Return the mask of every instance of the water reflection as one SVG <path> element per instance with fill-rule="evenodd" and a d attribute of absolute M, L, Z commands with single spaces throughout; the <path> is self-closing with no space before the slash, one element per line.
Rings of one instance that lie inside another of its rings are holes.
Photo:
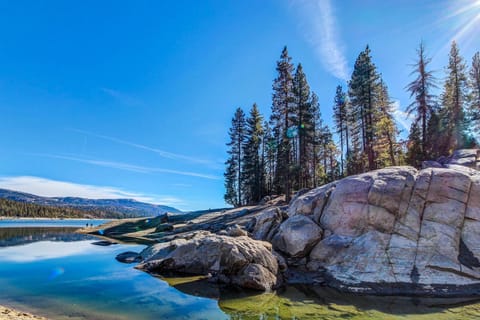
<path fill-rule="evenodd" d="M 298 319 L 427 319 L 443 320 L 480 319 L 480 304 L 472 301 L 444 299 L 414 299 L 406 297 L 378 297 L 344 294 L 325 287 L 290 286 L 274 293 L 262 293 L 221 288 L 201 277 L 166 279 L 168 284 L 125 264 L 119 263 L 114 259 L 117 254 L 126 251 L 140 251 L 145 246 L 120 244 L 113 246 L 91 245 L 98 239 L 72 233 L 73 228 L 16 228 L 0 229 L 0 242 L 4 244 L 0 249 L 0 304 L 6 304 L 56 319 L 231 319 L 235 320 Z"/>
<path fill-rule="evenodd" d="M 336 319 L 340 318 L 349 319 L 433 319 L 476 319 L 480 318 L 480 305 L 476 300 L 468 299 L 424 298 L 368 296 L 341 293 L 328 287 L 316 286 L 292 285 L 273 293 L 261 293 L 243 290 L 225 290 L 205 280 L 191 278 L 190 281 L 179 281 L 179 279 L 165 279 L 176 289 L 190 295 L 206 297 L 218 300 L 219 308 L 233 319 L 243 320 L 274 319 Z"/>
<path fill-rule="evenodd" d="M 11 227 L 7 228 L 0 228 L 0 247 L 16 246 L 41 241 L 57 241 L 70 242 L 88 239 L 97 239 L 93 237 L 75 233 L 73 232 L 79 228 L 65 227 L 34 227 L 30 228 L 20 227 Z"/>
<path fill-rule="evenodd" d="M 15 262 L 28 262 L 51 259 L 62 258 L 75 255 L 79 255 L 88 253 L 92 253 L 92 240 L 85 240 L 83 241 L 76 241 L 74 246 L 71 242 L 55 241 L 39 241 L 22 245 L 13 246 L 0 248 L 0 261 Z"/>

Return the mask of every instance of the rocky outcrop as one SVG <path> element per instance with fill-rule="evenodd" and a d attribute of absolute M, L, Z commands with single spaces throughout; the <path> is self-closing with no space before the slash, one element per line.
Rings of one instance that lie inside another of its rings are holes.
<path fill-rule="evenodd" d="M 307 216 L 319 226 L 319 240 L 308 254 L 307 270 L 326 270 L 330 285 L 346 290 L 375 293 L 410 294 L 461 295 L 480 288 L 480 196 L 480 172 L 448 164 L 449 168 L 429 168 L 418 171 L 410 167 L 397 167 L 384 169 L 346 178 L 335 183 L 311 191 L 293 200 L 288 211 L 290 216 Z M 457 152 L 458 155 L 473 154 L 472 152 Z M 280 231 L 288 220 L 279 227 Z M 467 163 L 476 163 L 476 159 Z"/>
<path fill-rule="evenodd" d="M 169 242 L 156 244 L 146 249 L 141 254 L 144 260 L 137 268 L 151 272 L 165 275 L 170 273 L 183 274 L 212 275 L 212 279 L 222 283 L 237 285 L 241 287 L 262 290 L 271 290 L 277 283 L 278 266 L 277 259 L 273 254 L 271 244 L 267 242 L 254 240 L 246 236 L 233 237 L 213 234 L 205 231 L 194 234 L 191 238 L 174 240 Z"/>
<path fill-rule="evenodd" d="M 270 202 L 270 206 L 251 207 L 199 216 L 196 221 L 181 225 L 168 233 L 157 233 L 164 242 L 149 247 L 141 253 L 142 262 L 138 268 L 155 273 L 211 274 L 215 281 L 261 290 L 269 290 L 279 283 L 280 278 L 288 282 L 314 284 L 323 283 L 341 290 L 376 294 L 405 295 L 465 296 L 480 294 L 480 178 L 479 164 L 480 153 L 476 150 L 459 150 L 450 157 L 423 163 L 422 171 L 409 167 L 392 167 L 345 178 L 309 191 L 298 192 L 287 208 L 280 202 Z"/>

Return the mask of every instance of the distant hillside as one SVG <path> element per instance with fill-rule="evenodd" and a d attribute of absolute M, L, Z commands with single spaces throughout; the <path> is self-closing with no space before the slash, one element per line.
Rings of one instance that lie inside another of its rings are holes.
<path fill-rule="evenodd" d="M 95 216 L 128 217 L 140 217 L 161 215 L 167 212 L 174 213 L 181 213 L 181 211 L 175 208 L 167 206 L 145 203 L 130 199 L 90 199 L 71 197 L 43 197 L 31 194 L 4 189 L 0 189 L 0 199 L 5 199 L 23 203 L 60 208 L 67 208 L 87 211 Z M 0 211 L 0 215 L 4 214 Z"/>

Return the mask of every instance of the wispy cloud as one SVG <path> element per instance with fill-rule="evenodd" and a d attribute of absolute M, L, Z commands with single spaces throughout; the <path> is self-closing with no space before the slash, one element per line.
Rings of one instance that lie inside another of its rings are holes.
<path fill-rule="evenodd" d="M 129 106 L 143 106 L 144 104 L 142 101 L 130 95 L 120 91 L 109 88 L 101 88 L 102 93 L 103 92 L 117 101 L 122 104 Z"/>
<path fill-rule="evenodd" d="M 212 180 L 218 180 L 221 178 L 213 175 L 187 171 L 174 170 L 162 168 L 141 166 L 120 162 L 95 159 L 82 158 L 74 156 L 70 156 L 53 154 L 33 153 L 30 153 L 27 155 L 67 160 L 72 161 L 84 163 L 92 165 L 127 171 L 141 173 L 162 173 L 180 175 L 200 178 Z"/>
<path fill-rule="evenodd" d="M 73 128 L 69 130 L 79 133 L 91 136 L 110 141 L 120 144 L 147 151 L 152 152 L 164 158 L 175 160 L 181 160 L 193 163 L 196 163 L 208 165 L 212 165 L 211 161 L 194 157 L 170 152 L 156 148 L 124 140 L 114 137 L 103 135 L 98 134 L 80 129 L 75 129 Z"/>
<path fill-rule="evenodd" d="M 0 188 L 24 192 L 47 197 L 60 197 L 67 196 L 80 197 L 94 199 L 119 199 L 126 198 L 146 202 L 150 202 L 155 201 L 153 197 L 147 196 L 137 193 L 127 191 L 112 187 L 102 186 L 97 186 L 60 181 L 30 176 L 15 176 L 13 177 L 0 177 Z"/>
<path fill-rule="evenodd" d="M 396 122 L 400 124 L 406 131 L 408 133 L 410 129 L 413 120 L 413 116 L 411 115 L 409 116 L 407 112 L 401 110 L 401 105 L 399 100 L 394 100 L 392 104 L 392 113 Z"/>
<path fill-rule="evenodd" d="M 302 32 L 307 40 L 312 46 L 327 71 L 337 78 L 342 80 L 347 81 L 349 77 L 349 73 L 347 60 L 344 54 L 344 46 L 340 36 L 339 28 L 331 0 L 319 0 L 309 1 L 305 0 L 303 1 L 292 1 L 292 5 L 297 6 L 302 20 L 301 25 Z"/>
<path fill-rule="evenodd" d="M 39 177 L 29 176 L 14 176 L 12 177 L 0 177 L 0 188 L 33 194 L 46 197 L 78 197 L 92 199 L 132 199 L 143 202 L 165 205 L 176 207 L 182 207 L 186 205 L 186 200 L 170 195 L 165 195 L 145 194 L 123 190 L 119 188 L 107 186 L 99 186 L 54 180 Z"/>

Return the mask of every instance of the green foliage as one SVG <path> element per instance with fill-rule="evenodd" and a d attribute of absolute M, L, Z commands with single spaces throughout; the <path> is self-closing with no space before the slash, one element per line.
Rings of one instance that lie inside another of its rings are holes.
<path fill-rule="evenodd" d="M 229 158 L 226 162 L 225 182 L 226 194 L 223 196 L 226 202 L 234 206 L 240 206 L 243 204 L 242 191 L 243 184 L 242 179 L 243 154 L 246 135 L 245 131 L 246 129 L 245 114 L 241 108 L 237 108 L 234 116 L 232 119 L 232 124 L 229 133 L 230 141 L 226 144 L 231 148 L 228 150 Z"/>
<path fill-rule="evenodd" d="M 382 80 L 377 87 L 377 105 L 374 111 L 374 141 L 373 145 L 375 157 L 376 167 L 380 168 L 397 165 L 397 158 L 399 157 L 400 149 L 396 139 L 399 133 L 392 115 L 392 106 L 393 104 L 389 96 L 388 89 Z"/>
<path fill-rule="evenodd" d="M 421 167 L 422 161 L 426 159 L 423 154 L 422 147 L 421 131 L 419 127 L 417 122 L 413 122 L 410 131 L 408 139 L 408 149 L 407 153 L 406 158 L 407 163 L 412 166 L 417 168 Z"/>
<path fill-rule="evenodd" d="M 344 135 L 347 146 L 347 174 L 353 174 L 397 164 L 401 151 L 396 139 L 399 133 L 392 115 L 392 105 L 387 88 L 377 71 L 370 54 L 368 45 L 365 50 L 358 55 L 349 85 L 349 103 L 345 102 L 341 89 L 337 87 L 337 92 L 335 98 L 334 116 L 336 121 L 337 131 L 340 135 L 342 145 Z M 341 153 L 343 157 L 343 147 Z"/>
<path fill-rule="evenodd" d="M 416 128 L 411 128 L 411 132 L 420 130 L 418 137 L 415 132 L 415 139 L 419 139 L 419 141 L 415 141 L 409 144 L 415 149 L 409 151 L 410 154 L 416 153 L 415 157 L 424 159 L 432 157 L 433 150 L 427 148 L 431 143 L 427 134 L 428 129 L 427 128 L 428 123 L 436 104 L 435 97 L 431 92 L 432 88 L 437 88 L 435 79 L 432 71 L 428 70 L 428 65 L 432 60 L 426 56 L 424 46 L 421 42 L 419 48 L 417 49 L 418 59 L 411 74 L 417 75 L 415 79 L 407 86 L 407 90 L 410 92 L 410 97 L 414 97 L 414 101 L 408 106 L 407 111 L 408 115 L 414 115 L 414 120 L 411 127 L 416 126 Z M 409 159 L 410 163 L 416 163 L 417 160 Z M 418 142 L 419 144 L 420 149 L 418 149 Z"/>
<path fill-rule="evenodd" d="M 254 104 L 246 121 L 246 142 L 244 145 L 244 158 L 242 171 L 243 197 L 245 204 L 253 204 L 258 202 L 265 194 L 265 169 L 261 153 L 262 139 L 264 134 L 262 124 L 263 118 L 260 113 L 256 104 Z"/>
<path fill-rule="evenodd" d="M 335 93 L 333 110 L 334 132 L 339 138 L 339 148 L 335 143 L 332 132 L 323 122 L 317 95 L 311 90 L 302 66 L 298 64 L 295 72 L 286 46 L 276 64 L 277 76 L 274 80 L 271 112 L 269 122 L 262 123 L 262 116 L 254 104 L 247 120 L 241 109 L 237 109 L 230 128 L 229 157 L 225 174 L 226 201 L 235 206 L 255 203 L 266 195 L 285 194 L 287 202 L 294 190 L 316 187 L 342 177 L 388 166 L 401 165 L 406 163 L 419 168 L 423 160 L 436 158 L 442 155 L 447 155 L 456 148 L 473 146 L 478 143 L 471 134 L 474 121 L 480 132 L 480 53 L 475 53 L 467 82 L 465 63 L 460 56 L 455 43 L 453 42 L 447 69 L 448 74 L 441 97 L 441 107 L 437 105 L 436 98 L 431 92 L 436 86 L 432 71 L 427 70 L 431 59 L 426 56 L 423 44 L 419 45 L 417 61 L 412 72 L 416 77 L 406 88 L 413 99 L 406 112 L 414 117 L 407 142 L 397 141 L 399 131 L 393 116 L 394 110 L 387 87 L 374 65 L 368 45 L 358 56 L 348 86 L 348 96 L 339 85 Z M 468 105 L 468 118 L 465 110 Z"/>
<path fill-rule="evenodd" d="M 296 119 L 295 114 L 295 100 L 293 86 L 294 86 L 292 73 L 294 68 L 286 47 L 285 46 L 276 67 L 277 77 L 273 83 L 272 110 L 270 120 L 270 124 L 277 144 L 274 179 L 274 191 L 281 192 L 286 195 L 286 200 L 289 201 L 291 192 L 292 183 L 291 179 L 292 149 L 292 143 L 291 139 L 294 132 L 291 127 L 295 126 Z"/>
<path fill-rule="evenodd" d="M 452 42 L 449 58 L 449 63 L 447 67 L 447 77 L 445 81 L 443 92 L 441 98 L 441 106 L 440 113 L 442 129 L 440 133 L 444 142 L 440 147 L 439 153 L 443 154 L 449 154 L 455 150 L 464 147 L 467 139 L 467 120 L 465 116 L 465 105 L 467 98 L 467 86 L 466 65 L 458 50 L 456 43 Z"/>
<path fill-rule="evenodd" d="M 355 136 L 353 140 L 356 145 L 353 149 L 357 152 L 361 152 L 361 154 L 352 155 L 359 161 L 364 156 L 360 155 L 364 153 L 367 157 L 367 163 L 360 163 L 360 171 L 356 172 L 363 172 L 367 170 L 372 170 L 376 168 L 375 160 L 374 147 L 375 134 L 374 129 L 374 115 L 376 107 L 379 82 L 379 75 L 376 70 L 376 66 L 373 64 L 368 45 L 366 49 L 360 53 L 355 63 L 350 82 L 349 83 L 349 94 L 351 106 L 352 134 Z"/>
<path fill-rule="evenodd" d="M 294 151 L 293 158 L 295 161 L 295 173 L 294 177 L 296 178 L 294 186 L 298 189 L 309 187 L 309 165 L 311 157 L 310 147 L 314 138 L 314 116 L 311 104 L 310 103 L 310 88 L 309 86 L 301 64 L 298 64 L 294 78 L 294 87 L 293 85 L 295 108 L 294 112 L 295 116 L 295 122 L 297 130 L 297 135 L 293 140 L 294 144 L 293 153 Z"/>
<path fill-rule="evenodd" d="M 473 123 L 473 127 L 474 133 L 478 139 L 480 132 L 480 52 L 476 52 L 472 59 L 472 63 L 469 74 L 469 84 L 470 88 L 469 103 L 469 111 L 470 117 Z"/>
<path fill-rule="evenodd" d="M 341 176 L 344 176 L 344 149 L 348 155 L 349 151 L 349 126 L 347 104 L 347 95 L 343 90 L 342 86 L 338 85 L 336 89 L 336 92 L 334 100 L 333 115 L 334 121 L 336 128 L 335 134 L 336 133 L 340 136 L 340 170 Z"/>

